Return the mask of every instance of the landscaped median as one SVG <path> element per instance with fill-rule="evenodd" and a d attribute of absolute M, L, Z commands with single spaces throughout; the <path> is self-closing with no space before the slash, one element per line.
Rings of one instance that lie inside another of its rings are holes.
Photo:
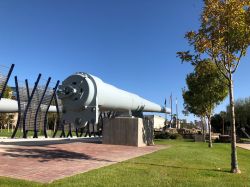
<path fill-rule="evenodd" d="M 230 173 L 230 144 L 215 143 L 212 149 L 207 148 L 207 143 L 196 143 L 191 141 L 177 140 L 156 140 L 155 143 L 158 144 L 170 145 L 171 147 L 154 153 L 126 161 L 113 165 L 98 169 L 82 174 L 56 181 L 50 184 L 43 184 L 18 180 L 6 178 L 0 178 L 0 186 L 82 186 L 193 186 L 250 186 L 250 151 L 238 148 L 239 165 L 242 172 L 243 173 L 235 175 Z"/>

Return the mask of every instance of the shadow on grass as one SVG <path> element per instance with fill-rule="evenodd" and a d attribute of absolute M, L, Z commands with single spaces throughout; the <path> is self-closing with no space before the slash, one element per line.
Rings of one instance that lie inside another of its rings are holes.
<path fill-rule="evenodd" d="M 7 148 L 3 151 L 5 152 L 1 155 L 16 158 L 29 158 L 38 159 L 39 162 L 48 162 L 53 160 L 54 161 L 64 161 L 83 160 L 92 160 L 97 161 L 114 162 L 110 160 L 94 158 L 86 154 L 82 153 L 75 152 L 58 149 L 49 149 L 31 148 L 33 149 L 27 148 Z"/>
<path fill-rule="evenodd" d="M 171 168 L 178 169 L 186 169 L 195 170 L 206 171 L 221 172 L 226 173 L 230 173 L 230 170 L 222 169 L 218 170 L 220 169 L 214 169 L 198 168 L 187 167 L 179 166 L 174 166 L 159 164 L 149 163 L 133 162 L 132 162 L 133 164 L 144 165 L 154 166 L 161 167 Z"/>

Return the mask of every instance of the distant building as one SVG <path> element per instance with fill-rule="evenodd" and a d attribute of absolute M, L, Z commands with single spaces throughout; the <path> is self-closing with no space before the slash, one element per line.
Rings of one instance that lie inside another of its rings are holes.
<path fill-rule="evenodd" d="M 165 118 L 161 117 L 162 116 L 152 115 L 147 115 L 143 116 L 145 117 L 152 121 L 154 125 L 154 129 L 157 130 L 162 130 L 165 125 Z"/>

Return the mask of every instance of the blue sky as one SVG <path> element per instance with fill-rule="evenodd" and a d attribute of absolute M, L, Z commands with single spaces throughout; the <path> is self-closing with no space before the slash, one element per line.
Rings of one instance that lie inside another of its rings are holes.
<path fill-rule="evenodd" d="M 51 76 L 54 81 L 64 79 L 73 73 L 81 71 L 90 73 L 99 77 L 105 81 L 118 87 L 132 92 L 160 104 L 164 103 L 165 96 L 169 99 L 171 91 L 174 98 L 177 97 L 179 102 L 179 113 L 181 113 L 183 103 L 181 91 L 185 84 L 185 75 L 193 70 L 189 64 L 182 64 L 176 56 L 176 52 L 190 49 L 183 37 L 186 31 L 198 29 L 199 23 L 199 17 L 202 7 L 202 0 L 177 0 L 173 1 L 167 0 L 44 0 L 0 0 L 0 64 L 8 65 L 12 63 L 17 64 L 13 74 L 18 76 L 21 81 L 27 78 L 33 83 L 38 73 L 42 73 L 44 79 Z M 238 71 L 235 75 L 235 98 L 250 96 L 249 82 L 250 58 L 246 57 L 242 61 Z M 227 98 L 215 111 L 223 110 L 228 102 Z M 10 81 L 13 82 L 13 76 Z"/>

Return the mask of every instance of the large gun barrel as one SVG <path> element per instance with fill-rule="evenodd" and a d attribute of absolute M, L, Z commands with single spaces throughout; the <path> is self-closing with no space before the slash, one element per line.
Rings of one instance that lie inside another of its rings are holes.
<path fill-rule="evenodd" d="M 0 113 L 17 113 L 18 111 L 18 102 L 15 100 L 3 98 L 0 101 Z M 48 113 L 49 112 L 57 112 L 56 106 L 51 106 L 50 105 Z M 42 104 L 41 108 L 42 110 L 46 110 L 47 106 L 44 105 L 44 107 Z M 22 103 L 20 104 L 27 105 L 27 103 L 26 103 Z"/>
<path fill-rule="evenodd" d="M 104 82 L 99 78 L 89 74 L 85 73 L 77 73 L 70 76 L 65 80 L 64 80 L 57 93 L 59 98 L 62 100 L 63 108 L 63 114 L 62 118 L 68 122 L 74 123 L 76 127 L 80 127 L 84 126 L 88 121 L 94 124 L 98 123 L 98 119 L 100 111 L 107 111 L 130 112 L 153 112 L 168 113 L 171 111 L 163 107 L 134 94 L 120 89 Z"/>

